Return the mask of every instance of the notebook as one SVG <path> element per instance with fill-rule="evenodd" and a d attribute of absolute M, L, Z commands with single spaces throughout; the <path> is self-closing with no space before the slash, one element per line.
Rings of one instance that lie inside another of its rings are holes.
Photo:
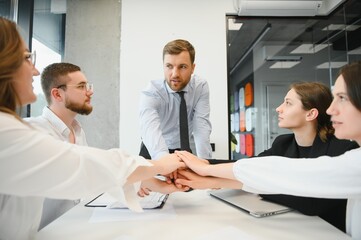
<path fill-rule="evenodd" d="M 219 190 L 215 190 L 209 191 L 210 195 L 213 197 L 233 206 L 246 212 L 255 217 L 264 217 L 284 213 L 288 212 L 293 210 L 291 208 L 274 203 L 264 200 L 260 196 L 256 194 L 246 192 L 241 190 L 236 190 L 223 189 Z"/>

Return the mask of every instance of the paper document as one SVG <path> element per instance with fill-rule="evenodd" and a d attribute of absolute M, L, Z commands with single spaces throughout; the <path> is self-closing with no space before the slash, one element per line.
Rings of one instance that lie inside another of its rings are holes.
<path fill-rule="evenodd" d="M 171 202 L 164 205 L 164 207 L 155 209 L 146 209 L 144 212 L 140 213 L 132 211 L 126 208 L 113 208 L 113 209 L 102 207 L 98 207 L 94 208 L 91 218 L 89 220 L 90 223 L 110 222 L 121 221 L 127 221 L 125 222 L 134 221 L 159 221 L 174 220 L 177 216 L 177 215 Z"/>
<path fill-rule="evenodd" d="M 108 193 L 104 193 L 89 202 L 84 205 L 87 207 L 98 207 L 117 208 L 128 208 L 124 204 L 120 202 L 109 194 Z M 140 196 L 140 204 L 143 209 L 151 209 L 162 208 L 168 197 L 168 194 L 164 194 L 156 192 L 151 192 L 148 196 L 141 198 Z"/>

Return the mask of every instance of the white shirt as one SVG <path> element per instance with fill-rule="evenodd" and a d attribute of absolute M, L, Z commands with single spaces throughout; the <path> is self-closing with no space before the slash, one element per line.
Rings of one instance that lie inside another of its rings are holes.
<path fill-rule="evenodd" d="M 47 107 L 44 107 L 43 110 L 42 115 L 37 117 L 25 118 L 23 119 L 37 129 L 46 133 L 62 141 L 69 142 L 69 135 L 71 130 L 68 127 L 62 120 Z M 85 133 L 82 128 L 79 122 L 75 118 L 71 127 L 73 128 L 75 137 L 75 144 L 84 146 L 88 146 L 86 139 Z"/>
<path fill-rule="evenodd" d="M 47 107 L 44 107 L 43 110 L 42 115 L 37 117 L 25 118 L 24 120 L 31 124 L 35 128 L 45 133 L 49 134 L 57 139 L 67 142 L 69 142 L 69 135 L 71 131 L 65 123 L 53 112 Z M 80 202 L 77 200 L 72 200 L 50 199 L 46 198 L 43 205 L 43 210 L 40 224 L 38 229 L 41 229 L 70 209 Z M 84 146 L 88 145 L 86 140 L 85 133 L 82 128 L 79 122 L 75 118 L 71 125 L 71 126 L 74 131 L 75 140 L 75 144 Z"/>
<path fill-rule="evenodd" d="M 335 157 L 324 156 L 314 159 L 293 159 L 290 162 L 287 158 L 275 156 L 248 159 L 244 159 L 236 162 L 233 168 L 233 172 L 236 178 L 244 184 L 243 190 L 259 193 L 276 193 L 311 197 L 334 198 L 348 198 L 346 218 L 346 231 L 352 238 L 361 240 L 361 148 L 353 150 L 349 151 L 342 155 Z"/>
<path fill-rule="evenodd" d="M 142 140 L 151 155 L 152 159 L 157 159 L 169 153 L 168 149 L 175 149 L 180 148 L 179 121 L 179 116 L 180 96 L 168 86 L 165 80 L 153 80 L 141 94 L 140 101 L 140 109 L 139 113 L 140 121 L 140 129 Z M 186 87 L 181 90 L 185 92 L 184 97 L 187 105 L 188 123 L 191 149 L 198 157 L 208 159 L 212 158 L 212 152 L 210 144 L 211 124 L 209 118 L 210 114 L 209 93 L 208 82 L 194 74 Z"/>
<path fill-rule="evenodd" d="M 127 177 L 139 166 L 147 166 L 152 165 L 143 158 L 138 156 L 131 156 L 119 149 L 104 150 L 65 143 L 33 129 L 9 114 L 0 111 L 0 239 L 22 239 L 32 239 L 37 231 L 40 219 L 44 197 L 63 199 L 74 199 L 93 197 L 105 191 L 112 191 L 118 194 L 118 198 L 134 210 L 141 210 L 137 196 L 138 184 L 131 185 L 125 185 Z"/>

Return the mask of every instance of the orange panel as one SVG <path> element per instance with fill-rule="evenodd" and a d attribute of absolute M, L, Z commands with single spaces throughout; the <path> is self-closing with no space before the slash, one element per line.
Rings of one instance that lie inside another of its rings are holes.
<path fill-rule="evenodd" d="M 245 139 L 246 137 L 246 155 L 250 157 L 252 157 L 254 154 L 254 139 L 252 134 L 246 134 Z"/>
<path fill-rule="evenodd" d="M 251 83 L 250 82 L 245 85 L 245 106 L 251 106 L 253 102 L 253 88 Z"/>

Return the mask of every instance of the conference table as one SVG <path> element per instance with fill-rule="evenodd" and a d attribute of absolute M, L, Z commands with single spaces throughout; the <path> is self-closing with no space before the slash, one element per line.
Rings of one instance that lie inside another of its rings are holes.
<path fill-rule="evenodd" d="M 318 217 L 312 216 L 306 216 L 295 211 L 261 218 L 256 218 L 209 195 L 208 190 L 194 190 L 190 192 L 178 192 L 170 194 L 162 209 L 145 210 L 144 213 L 136 213 L 126 210 L 84 207 L 87 201 L 83 201 L 39 232 L 35 239 L 40 240 L 69 240 L 73 239 L 100 240 L 136 240 L 140 239 L 175 240 L 194 240 L 237 239 L 258 240 L 265 239 L 290 240 L 321 239 L 334 240 L 352 239 L 349 236 Z"/>

